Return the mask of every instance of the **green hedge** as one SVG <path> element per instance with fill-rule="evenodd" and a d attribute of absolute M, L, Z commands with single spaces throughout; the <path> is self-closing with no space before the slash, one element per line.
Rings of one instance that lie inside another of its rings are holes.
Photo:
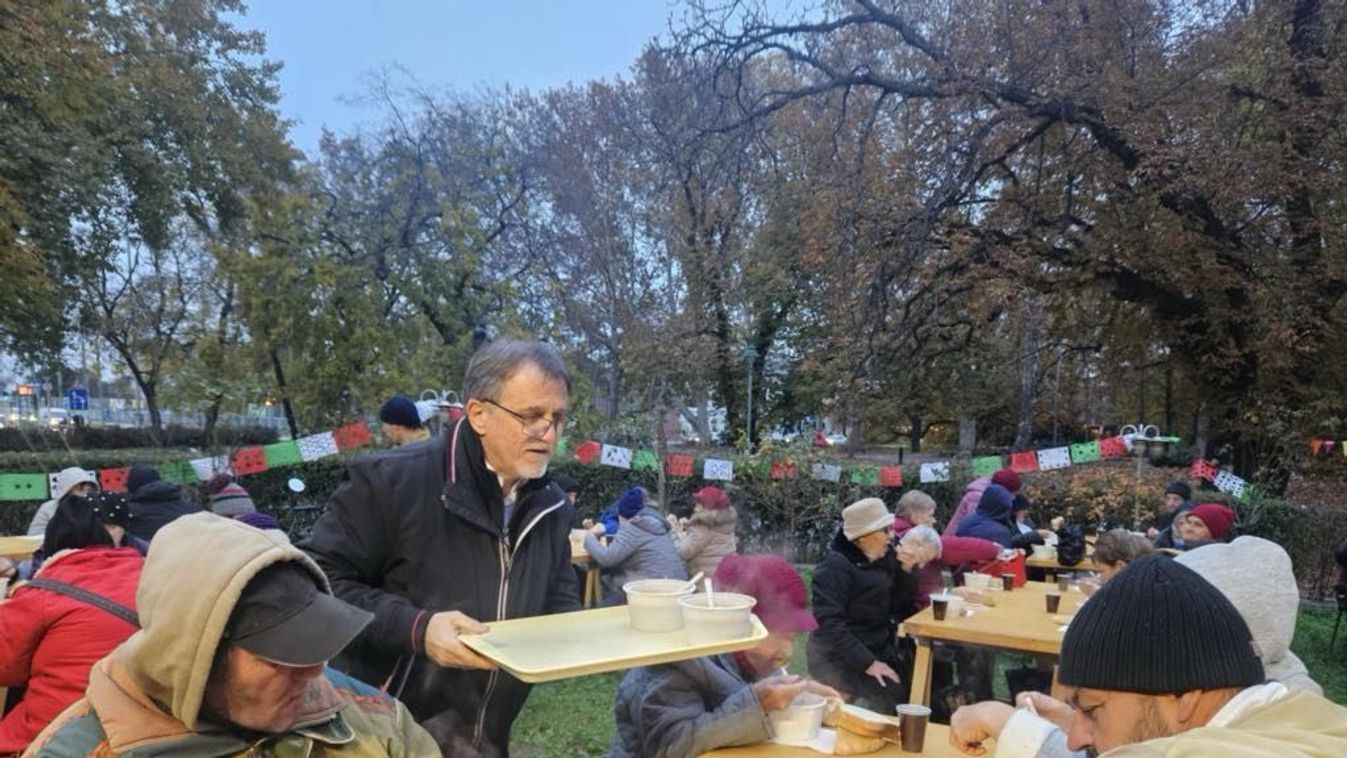
<path fill-rule="evenodd" d="M 167 447 L 209 447 L 214 445 L 237 446 L 269 444 L 278 440 L 276 429 L 264 427 L 217 427 L 211 440 L 207 440 L 203 430 L 179 426 L 168 426 L 163 429 L 158 443 L 149 429 L 99 426 L 67 427 L 55 429 L 40 426 L 0 428 L 0 451 L 29 452 L 43 453 L 71 449 L 83 451 L 151 447 L 161 443 Z"/>

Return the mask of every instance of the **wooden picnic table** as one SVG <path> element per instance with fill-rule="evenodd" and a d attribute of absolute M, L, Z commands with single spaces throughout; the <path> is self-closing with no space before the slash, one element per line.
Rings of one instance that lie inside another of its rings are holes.
<path fill-rule="evenodd" d="M 0 557 L 6 558 L 17 561 L 29 558 L 32 554 L 42 544 L 42 536 L 0 536 Z"/>
<path fill-rule="evenodd" d="M 899 634 L 914 638 L 917 646 L 910 701 L 929 706 L 933 648 L 934 641 L 957 643 L 1030 654 L 1055 661 L 1060 652 L 1063 635 L 1063 620 L 1075 613 L 1085 596 L 1075 587 L 1063 595 L 1057 615 L 1047 613 L 1045 596 L 1050 589 L 1056 590 L 1056 583 L 1028 582 L 1024 586 L 1011 591 L 989 591 L 996 605 L 976 612 L 971 616 L 949 617 L 942 621 L 935 621 L 932 608 L 928 607 L 904 621 L 900 626 Z"/>
<path fill-rule="evenodd" d="M 1088 554 L 1080 562 L 1073 566 L 1062 566 L 1055 558 L 1047 559 L 1036 557 L 1031 554 L 1025 561 L 1028 567 L 1054 571 L 1094 571 L 1098 570 L 1096 565 L 1092 559 L 1092 555 Z"/>
<path fill-rule="evenodd" d="M 574 540 L 575 532 L 581 532 L 585 530 L 572 530 L 571 548 L 572 552 L 571 559 L 572 564 L 587 567 L 582 597 L 582 608 L 588 608 L 595 607 L 602 599 L 602 588 L 600 580 L 600 568 L 585 549 L 582 541 Z"/>
<path fill-rule="evenodd" d="M 817 758 L 820 754 L 808 748 L 789 747 L 770 743 L 761 743 L 757 745 L 719 749 L 703 754 L 703 758 Z M 949 743 L 949 727 L 944 725 L 928 723 L 925 736 L 924 748 L 920 755 L 942 758 L 962 758 L 966 756 Z M 878 758 L 896 758 L 900 756 L 919 755 L 901 750 L 900 746 L 890 743 L 884 749 L 866 755 Z M 994 752 L 994 741 L 986 743 L 988 749 L 986 755 L 991 756 Z"/>

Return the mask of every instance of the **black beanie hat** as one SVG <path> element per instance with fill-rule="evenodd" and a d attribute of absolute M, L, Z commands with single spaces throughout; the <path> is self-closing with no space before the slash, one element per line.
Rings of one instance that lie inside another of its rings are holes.
<path fill-rule="evenodd" d="M 1253 686 L 1265 681 L 1263 666 L 1248 626 L 1227 598 L 1197 573 L 1164 555 L 1152 555 L 1134 561 L 1109 581 L 1085 603 L 1068 628 L 1062 644 L 1058 679 L 1065 686 L 1149 694 L 1176 694 L 1190 691 Z"/>
<path fill-rule="evenodd" d="M 146 485 L 160 480 L 160 475 L 156 468 L 149 464 L 139 463 L 131 466 L 128 473 L 127 484 L 128 493 L 133 494 L 142 487 Z"/>
<path fill-rule="evenodd" d="M 420 429 L 422 424 L 415 402 L 409 397 L 404 395 L 395 395 L 386 402 L 382 407 L 379 415 L 380 421 L 387 423 L 412 429 Z"/>
<path fill-rule="evenodd" d="M 1184 500 L 1187 501 L 1192 499 L 1192 492 L 1190 487 L 1186 482 L 1176 480 L 1168 485 L 1164 494 L 1175 494 L 1179 496 Z"/>

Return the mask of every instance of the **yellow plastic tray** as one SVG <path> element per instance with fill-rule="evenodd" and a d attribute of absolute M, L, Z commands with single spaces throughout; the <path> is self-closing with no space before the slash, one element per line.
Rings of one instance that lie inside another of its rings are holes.
<path fill-rule="evenodd" d="M 524 682 L 538 683 L 694 658 L 752 648 L 767 637 L 767 631 L 756 616 L 751 616 L 752 630 L 747 638 L 694 646 L 688 644 L 684 630 L 661 633 L 640 632 L 631 628 L 626 607 L 620 606 L 561 614 L 491 622 L 488 634 L 460 636 L 464 644 Z"/>

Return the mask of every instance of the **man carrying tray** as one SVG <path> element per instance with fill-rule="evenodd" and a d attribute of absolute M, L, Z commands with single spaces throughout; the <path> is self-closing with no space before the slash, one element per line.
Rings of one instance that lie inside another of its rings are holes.
<path fill-rule="evenodd" d="M 626 674 L 619 685 L 615 704 L 616 732 L 608 757 L 641 756 L 655 758 L 693 756 L 722 747 L 756 744 L 772 737 L 767 713 L 787 707 L 797 695 L 807 691 L 834 698 L 839 694 L 825 685 L 783 672 L 793 653 L 794 635 L 818 628 L 806 605 L 806 587 L 795 569 L 779 555 L 732 555 L 723 558 L 712 580 L 720 590 L 750 595 L 757 600 L 754 610 L 770 634 L 751 650 L 634 669 Z"/>
<path fill-rule="evenodd" d="M 414 717 L 430 732 L 445 755 L 461 757 L 505 755 L 511 729 L 530 688 L 462 645 L 459 634 L 486 632 L 484 622 L 575 610 L 580 607 L 569 539 L 572 509 L 563 491 L 544 476 L 567 417 L 569 379 L 563 362 L 551 347 L 537 342 L 496 341 L 475 353 L 465 374 L 466 415 L 443 436 L 355 460 L 304 546 L 330 578 L 335 595 L 376 615 L 373 622 L 333 665 L 369 682 L 377 683 L 407 704 Z"/>

